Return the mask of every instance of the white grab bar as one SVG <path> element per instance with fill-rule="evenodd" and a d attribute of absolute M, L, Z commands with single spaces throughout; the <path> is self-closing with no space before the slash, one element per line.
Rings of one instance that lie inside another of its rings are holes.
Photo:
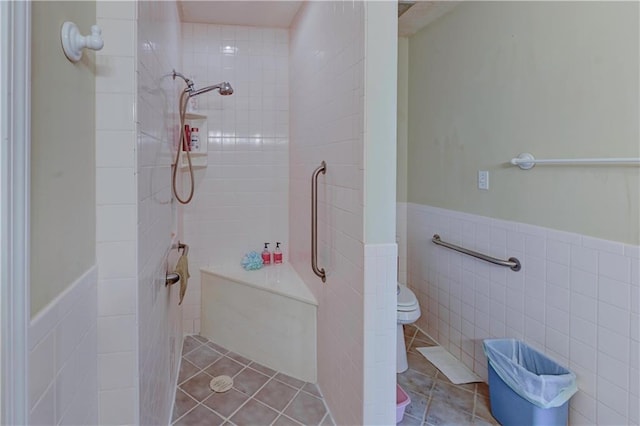
<path fill-rule="evenodd" d="M 520 153 L 517 158 L 512 158 L 510 162 L 512 165 L 516 165 L 522 169 L 525 170 L 531 169 L 535 164 L 640 164 L 640 158 L 578 158 L 556 159 L 536 159 L 531 153 Z"/>

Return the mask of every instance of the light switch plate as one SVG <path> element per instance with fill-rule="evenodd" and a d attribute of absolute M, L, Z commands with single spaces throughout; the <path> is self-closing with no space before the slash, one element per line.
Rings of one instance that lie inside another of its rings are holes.
<path fill-rule="evenodd" d="M 478 171 L 478 189 L 487 190 L 489 189 L 489 172 L 487 171 Z"/>

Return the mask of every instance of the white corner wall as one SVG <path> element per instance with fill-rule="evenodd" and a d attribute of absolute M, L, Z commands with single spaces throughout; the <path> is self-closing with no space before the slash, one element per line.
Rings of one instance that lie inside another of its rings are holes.
<path fill-rule="evenodd" d="M 180 286 L 165 287 L 166 272 L 174 270 L 178 252 L 169 248 L 176 239 L 174 223 L 177 210 L 171 192 L 171 163 L 177 141 L 178 115 L 178 94 L 182 87 L 182 82 L 171 78 L 171 70 L 180 68 L 180 26 L 177 2 L 137 2 L 137 61 L 136 124 L 137 228 L 137 321 L 139 424 L 168 424 L 171 418 L 182 342 L 182 308 L 178 306 Z"/>
<path fill-rule="evenodd" d="M 397 88 L 395 84 L 384 84 L 384 82 L 396 82 L 398 69 L 397 12 L 397 2 L 369 2 L 365 4 L 365 46 L 364 125 L 363 133 L 364 147 L 364 231 L 366 243 L 364 247 L 364 332 L 363 358 L 364 367 L 363 422 L 368 425 L 386 425 L 394 423 L 396 411 L 396 383 L 397 281 L 396 204 Z"/>
<path fill-rule="evenodd" d="M 174 235 L 173 223 L 176 211 L 171 202 L 170 179 L 171 150 L 176 128 L 177 83 L 170 78 L 171 69 L 179 68 L 178 39 L 180 31 L 176 4 L 168 2 L 122 2 L 100 1 L 97 5 L 97 20 L 105 37 L 105 47 L 97 53 L 96 101 L 97 231 L 97 252 L 99 267 L 98 298 L 98 367 L 100 394 L 99 424 L 165 424 L 169 422 L 181 343 L 181 311 L 177 306 L 177 288 L 164 288 L 165 272 L 174 266 L 167 261 Z"/>
<path fill-rule="evenodd" d="M 98 295 L 98 338 L 99 424 L 136 424 L 139 420 L 138 414 L 137 321 L 137 273 L 136 250 L 137 245 L 136 172 L 135 76 L 136 34 L 136 4 L 132 2 L 97 1 L 97 24 L 102 28 L 105 47 L 96 53 L 96 150 L 97 256 L 99 268 Z"/>
<path fill-rule="evenodd" d="M 364 407 L 364 271 L 364 175 L 363 171 L 364 155 L 363 134 L 364 124 L 364 9 L 365 3 L 309 2 L 302 5 L 290 29 L 291 127 L 289 198 L 289 228 L 291 243 L 290 258 L 294 268 L 313 292 L 318 302 L 318 382 L 336 424 L 363 424 L 363 410 L 354 407 Z M 327 173 L 319 178 L 318 229 L 319 265 L 327 270 L 327 282 L 323 284 L 310 270 L 310 180 L 312 172 L 324 160 L 327 164 Z"/>
<path fill-rule="evenodd" d="M 315 294 L 318 301 L 318 380 L 324 396 L 337 424 L 391 424 L 395 418 L 395 360 L 396 296 L 395 191 L 395 84 L 380 88 L 381 81 L 396 81 L 396 3 L 366 3 L 310 2 L 302 6 L 290 30 L 291 78 L 290 213 L 291 259 L 295 268 Z M 327 270 L 327 282 L 323 284 L 310 270 L 310 176 L 323 160 L 327 162 L 327 173 L 320 176 L 318 213 L 319 265 Z"/>

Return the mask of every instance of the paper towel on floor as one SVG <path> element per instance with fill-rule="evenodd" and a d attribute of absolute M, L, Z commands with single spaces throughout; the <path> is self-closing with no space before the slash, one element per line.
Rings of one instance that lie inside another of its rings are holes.
<path fill-rule="evenodd" d="M 458 384 L 478 382 L 482 381 L 479 377 L 470 370 L 461 362 L 452 355 L 444 348 L 440 346 L 436 346 L 432 347 L 420 347 L 416 349 L 435 366 L 454 384 Z"/>

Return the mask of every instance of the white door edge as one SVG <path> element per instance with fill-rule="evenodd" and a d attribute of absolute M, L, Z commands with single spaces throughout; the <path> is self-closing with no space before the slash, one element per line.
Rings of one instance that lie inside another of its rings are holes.
<path fill-rule="evenodd" d="M 15 425 L 28 424 L 28 364 L 29 284 L 29 214 L 30 192 L 30 47 L 31 7 L 30 2 L 12 2 L 0 1 L 0 84 L 3 88 L 0 92 L 0 328 L 0 369 L 1 375 L 0 400 L 1 424 Z"/>

